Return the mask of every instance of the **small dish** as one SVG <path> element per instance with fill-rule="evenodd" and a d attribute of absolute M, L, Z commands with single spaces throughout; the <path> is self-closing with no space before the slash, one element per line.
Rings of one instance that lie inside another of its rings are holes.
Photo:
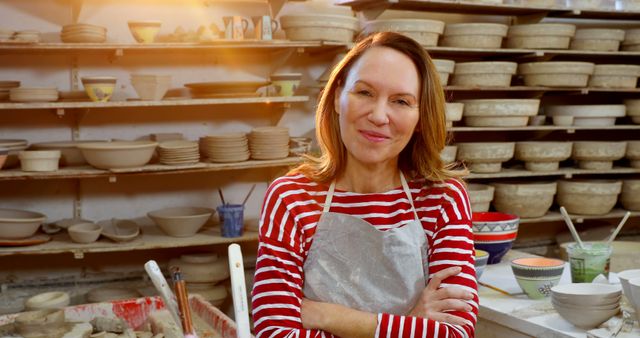
<path fill-rule="evenodd" d="M 81 243 L 91 243 L 96 241 L 99 237 L 102 231 L 102 227 L 100 225 L 93 223 L 80 223 L 69 227 L 68 230 L 69 235 L 74 242 Z"/>
<path fill-rule="evenodd" d="M 136 222 L 129 220 L 122 220 L 112 219 L 98 222 L 97 224 L 102 227 L 102 235 L 116 242 L 126 242 L 132 240 L 140 234 L 140 228 Z"/>

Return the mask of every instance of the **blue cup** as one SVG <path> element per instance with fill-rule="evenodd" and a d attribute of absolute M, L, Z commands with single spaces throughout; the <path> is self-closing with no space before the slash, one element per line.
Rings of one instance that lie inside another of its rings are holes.
<path fill-rule="evenodd" d="M 222 226 L 221 232 L 223 237 L 238 237 L 242 236 L 243 232 L 244 218 L 244 205 L 240 204 L 224 204 L 217 207 L 218 212 Z"/>

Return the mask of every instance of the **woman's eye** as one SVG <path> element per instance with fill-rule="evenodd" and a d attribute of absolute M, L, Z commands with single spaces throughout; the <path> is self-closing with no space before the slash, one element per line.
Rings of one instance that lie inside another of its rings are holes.
<path fill-rule="evenodd" d="M 400 99 L 398 100 L 394 101 L 398 104 L 406 106 L 410 106 L 409 102 L 405 100 Z"/>
<path fill-rule="evenodd" d="M 363 96 L 371 96 L 371 93 L 369 91 L 365 90 L 361 90 L 356 93 Z"/>

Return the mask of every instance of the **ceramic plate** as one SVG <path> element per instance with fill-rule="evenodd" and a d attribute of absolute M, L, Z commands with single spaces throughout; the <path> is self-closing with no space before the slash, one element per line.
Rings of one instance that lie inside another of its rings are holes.
<path fill-rule="evenodd" d="M 45 234 L 37 234 L 31 237 L 22 239 L 4 239 L 0 238 L 0 247 L 5 246 L 27 246 L 36 245 L 48 242 L 52 238 Z"/>

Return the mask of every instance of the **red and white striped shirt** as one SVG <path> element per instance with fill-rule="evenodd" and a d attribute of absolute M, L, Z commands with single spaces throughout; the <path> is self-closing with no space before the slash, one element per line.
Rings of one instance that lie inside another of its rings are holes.
<path fill-rule="evenodd" d="M 302 327 L 300 309 L 304 279 L 303 265 L 311 245 L 327 192 L 328 186 L 314 182 L 302 175 L 291 175 L 276 179 L 267 190 L 261 215 L 258 254 L 252 297 L 253 315 L 256 337 L 334 337 L 328 333 L 316 330 L 307 330 Z M 417 213 L 422 223 L 428 244 L 428 265 L 429 276 L 443 269 L 454 266 L 462 267 L 461 273 L 443 281 L 440 287 L 460 287 L 474 294 L 474 299 L 467 302 L 473 309 L 472 313 L 455 311 L 449 312 L 466 320 L 468 325 L 458 326 L 418 317 L 402 316 L 383 313 L 378 314 L 376 337 L 473 337 L 478 310 L 477 286 L 475 277 L 473 240 L 470 205 L 465 187 L 459 181 L 451 180 L 438 184 L 427 185 L 425 180 L 413 180 L 409 185 Z M 414 220 L 414 215 L 406 195 L 401 186 L 390 191 L 365 194 L 341 191 L 336 189 L 330 211 L 348 214 L 364 219 L 380 230 L 396 228 Z"/>

